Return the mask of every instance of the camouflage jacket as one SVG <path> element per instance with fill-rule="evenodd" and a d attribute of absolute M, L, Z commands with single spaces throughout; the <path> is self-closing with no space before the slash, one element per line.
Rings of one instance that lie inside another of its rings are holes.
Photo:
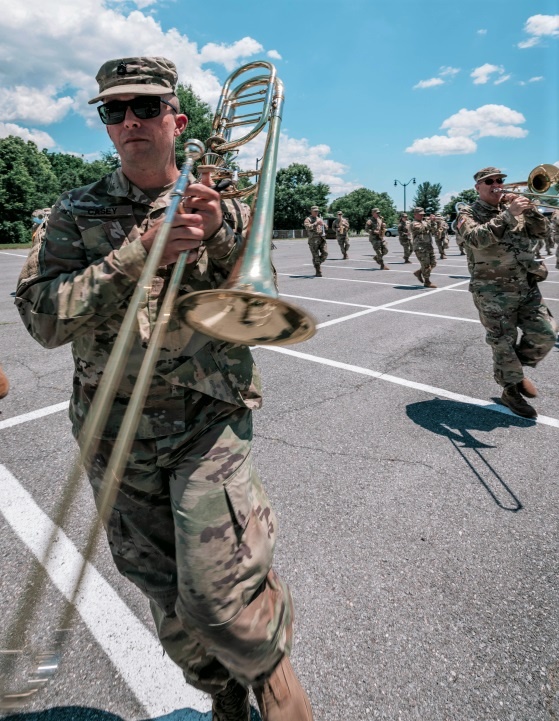
<path fill-rule="evenodd" d="M 386 229 L 386 224 L 382 216 L 380 216 L 377 218 L 372 217 L 367 220 L 365 225 L 365 229 L 369 234 L 369 239 L 383 239 Z"/>
<path fill-rule="evenodd" d="M 79 432 L 116 338 L 129 301 L 143 270 L 147 255 L 140 237 L 163 214 L 170 201 L 170 190 L 165 191 L 153 201 L 129 181 L 119 169 L 93 184 L 64 193 L 55 204 L 50 219 L 30 253 L 19 279 L 15 301 L 25 326 L 33 337 L 45 347 L 52 348 L 71 342 L 75 367 L 70 414 L 75 434 Z M 176 316 L 171 316 L 136 438 L 150 438 L 183 432 L 191 391 L 196 391 L 237 406 L 258 407 L 261 401 L 259 378 L 248 348 L 211 339 L 190 329 Z M 201 248 L 198 259 L 185 268 L 178 298 L 194 291 L 219 287 L 225 280 L 238 254 L 248 221 L 248 207 L 232 201 L 225 201 L 223 226 Z M 147 301 L 137 312 L 137 332 L 104 436 L 110 438 L 116 435 L 136 379 L 173 266 L 159 268 L 148 294 Z"/>
<path fill-rule="evenodd" d="M 308 238 L 318 237 L 322 238 L 324 233 L 324 220 L 320 217 L 316 217 L 310 216 L 305 219 L 304 223 L 304 227 L 307 231 Z"/>
<path fill-rule="evenodd" d="M 479 199 L 471 205 L 461 210 L 456 221 L 456 228 L 463 239 L 468 252 L 468 259 L 472 278 L 469 289 L 478 291 L 489 290 L 508 291 L 513 292 L 529 288 L 535 279 L 542 280 L 547 276 L 547 268 L 535 259 L 534 252 L 539 239 L 545 238 L 545 219 L 538 211 L 531 211 L 527 214 L 515 217 L 505 207 L 493 206 Z"/>
<path fill-rule="evenodd" d="M 432 228 L 431 223 L 427 218 L 421 221 L 413 220 L 411 223 L 411 231 L 414 248 L 418 247 L 429 248 L 433 248 L 432 237 Z"/>
<path fill-rule="evenodd" d="M 398 227 L 398 232 L 400 240 L 411 240 L 411 234 L 410 221 L 400 220 Z"/>
<path fill-rule="evenodd" d="M 333 227 L 336 232 L 336 237 L 345 237 L 349 230 L 349 222 L 346 218 L 342 217 L 340 220 L 336 219 L 333 223 Z"/>

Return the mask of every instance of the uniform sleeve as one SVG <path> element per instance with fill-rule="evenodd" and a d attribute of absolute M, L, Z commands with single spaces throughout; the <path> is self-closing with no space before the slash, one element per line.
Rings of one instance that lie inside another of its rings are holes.
<path fill-rule="evenodd" d="M 49 348 L 58 347 L 79 337 L 100 326 L 122 306 L 133 292 L 143 269 L 147 254 L 139 239 L 111 252 L 100 260 L 89 263 L 83 240 L 73 217 L 68 208 L 69 201 L 62 196 L 32 249 L 18 280 L 15 303 L 29 333 L 43 346 Z"/>
<path fill-rule="evenodd" d="M 547 234 L 546 218 L 539 211 L 536 210 L 530 211 L 525 215 L 526 229 L 530 237 L 536 239 L 545 238 Z"/>
<path fill-rule="evenodd" d="M 490 247 L 498 243 L 502 239 L 504 234 L 507 229 L 514 230 L 519 223 L 507 208 L 484 224 L 479 222 L 474 218 L 471 207 L 460 211 L 457 220 L 456 227 L 467 246 L 481 249 Z"/>
<path fill-rule="evenodd" d="M 312 225 L 310 217 L 307 217 L 304 222 L 304 226 L 307 230 L 308 232 L 311 228 L 311 224 Z"/>

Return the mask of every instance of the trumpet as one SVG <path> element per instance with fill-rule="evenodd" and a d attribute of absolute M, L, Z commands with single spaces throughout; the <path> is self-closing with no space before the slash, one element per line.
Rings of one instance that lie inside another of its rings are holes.
<path fill-rule="evenodd" d="M 533 202 L 535 206 L 555 209 L 559 209 L 559 168 L 551 164 L 543 164 L 536 167 L 531 171 L 527 180 L 514 183 L 512 182 L 504 184 L 498 188 L 492 191 L 501 194 L 511 194 L 527 198 Z M 527 187 L 529 191 L 523 191 L 517 190 L 521 187 Z M 543 200 L 553 202 L 540 202 Z"/>
<path fill-rule="evenodd" d="M 186 159 L 172 193 L 164 220 L 147 257 L 143 273 L 129 303 L 117 338 L 89 410 L 79 439 L 80 453 L 74 463 L 54 519 L 54 530 L 47 542 L 42 561 L 34 566 L 28 585 L 33 591 L 25 597 L 15 620 L 8 629 L 0 656 L 0 661 L 16 660 L 24 654 L 21 645 L 29 619 L 34 619 L 44 593 L 46 578 L 43 567 L 56 545 L 58 529 L 63 526 L 78 489 L 83 465 L 89 465 L 96 451 L 125 370 L 136 332 L 138 310 L 146 301 L 147 293 L 157 272 L 173 221 L 188 185 L 195 161 L 203 160 L 199 170 L 205 180 L 229 177 L 233 185 L 221 195 L 229 198 L 253 196 L 253 215 L 248 239 L 225 287 L 177 297 L 189 254 L 182 252 L 176 263 L 144 356 L 97 499 L 98 515 L 88 531 L 84 552 L 66 605 L 54 620 L 55 629 L 50 647 L 38 656 L 23 688 L 14 692 L 3 689 L 0 693 L 0 711 L 22 708 L 53 676 L 59 667 L 62 651 L 73 625 L 76 603 L 85 578 L 87 566 L 100 531 L 105 524 L 113 507 L 170 318 L 177 313 L 192 328 L 212 337 L 244 345 L 294 343 L 312 336 L 316 330 L 313 319 L 297 307 L 279 300 L 270 255 L 279 131 L 283 101 L 283 86 L 270 62 L 257 61 L 239 68 L 226 81 L 213 123 L 213 133 L 206 146 L 198 140 L 189 140 L 185 145 Z M 235 188 L 235 171 L 226 168 L 227 154 L 255 137 L 267 125 L 268 130 L 262 167 L 255 173 L 257 181 L 247 189 Z M 243 116 L 236 115 L 236 108 L 260 102 L 264 103 L 261 112 Z M 262 67 L 268 73 L 251 77 L 230 91 L 230 86 L 240 75 Z M 231 139 L 232 130 L 242 125 L 252 125 L 241 139 Z"/>

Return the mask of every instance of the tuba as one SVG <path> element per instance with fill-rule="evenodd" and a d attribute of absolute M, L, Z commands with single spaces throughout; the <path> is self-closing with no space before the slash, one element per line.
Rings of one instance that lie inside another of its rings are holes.
<path fill-rule="evenodd" d="M 149 253 L 140 279 L 131 298 L 78 441 L 81 452 L 74 462 L 54 519 L 54 529 L 46 543 L 41 562 L 34 565 L 28 584 L 32 592 L 25 595 L 15 620 L 8 628 L 0 659 L 5 664 L 20 659 L 26 650 L 23 644 L 29 621 L 34 622 L 48 582 L 43 568 L 56 546 L 58 535 L 79 489 L 82 465 L 91 463 L 123 375 L 137 328 L 137 311 L 146 302 L 147 292 L 157 272 L 174 217 L 179 208 L 196 161 L 203 162 L 198 171 L 208 179 L 232 183 L 223 196 L 240 198 L 252 196 L 254 212 L 247 243 L 225 287 L 178 297 L 189 252 L 182 253 L 176 262 L 113 449 L 97 500 L 98 514 L 86 533 L 82 558 L 74 572 L 71 591 L 67 593 L 68 602 L 52 621 L 53 632 L 49 647 L 36 657 L 22 687 L 14 691 L 3 688 L 0 694 L 0 711 L 22 708 L 48 683 L 59 667 L 62 652 L 74 623 L 75 606 L 86 577 L 86 571 L 100 532 L 112 509 L 165 335 L 169 318 L 178 313 L 190 326 L 206 335 L 240 344 L 279 344 L 294 343 L 312 336 L 315 331 L 314 321 L 301 310 L 278 299 L 270 257 L 276 168 L 283 95 L 283 87 L 272 64 L 265 62 L 253 62 L 235 71 L 226 82 L 216 111 L 212 135 L 205 146 L 199 140 L 188 140 L 185 146 L 186 159 L 172 193 L 165 217 Z M 262 169 L 239 174 L 227 167 L 231 152 L 254 137 L 268 125 Z M 243 74 L 262 67 L 267 73 L 250 77 L 231 90 L 232 83 Z M 261 112 L 238 115 L 236 109 L 261 102 Z M 237 188 L 238 177 L 256 175 L 256 181 L 247 188 Z M 235 128 L 250 125 L 250 130 L 238 140 L 231 137 Z"/>

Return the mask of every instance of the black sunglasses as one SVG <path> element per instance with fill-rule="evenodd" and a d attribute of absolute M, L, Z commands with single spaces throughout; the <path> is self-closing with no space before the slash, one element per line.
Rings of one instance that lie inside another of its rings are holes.
<path fill-rule="evenodd" d="M 495 183 L 499 184 L 503 184 L 503 178 L 485 178 L 483 182 L 487 185 L 492 185 Z"/>
<path fill-rule="evenodd" d="M 160 115 L 161 109 L 161 103 L 168 105 L 175 113 L 177 112 L 171 103 L 158 96 L 139 96 L 128 101 L 114 100 L 97 107 L 100 118 L 105 125 L 112 125 L 121 123 L 124 119 L 126 114 L 127 109 L 129 106 L 136 117 L 143 120 L 154 118 Z"/>

